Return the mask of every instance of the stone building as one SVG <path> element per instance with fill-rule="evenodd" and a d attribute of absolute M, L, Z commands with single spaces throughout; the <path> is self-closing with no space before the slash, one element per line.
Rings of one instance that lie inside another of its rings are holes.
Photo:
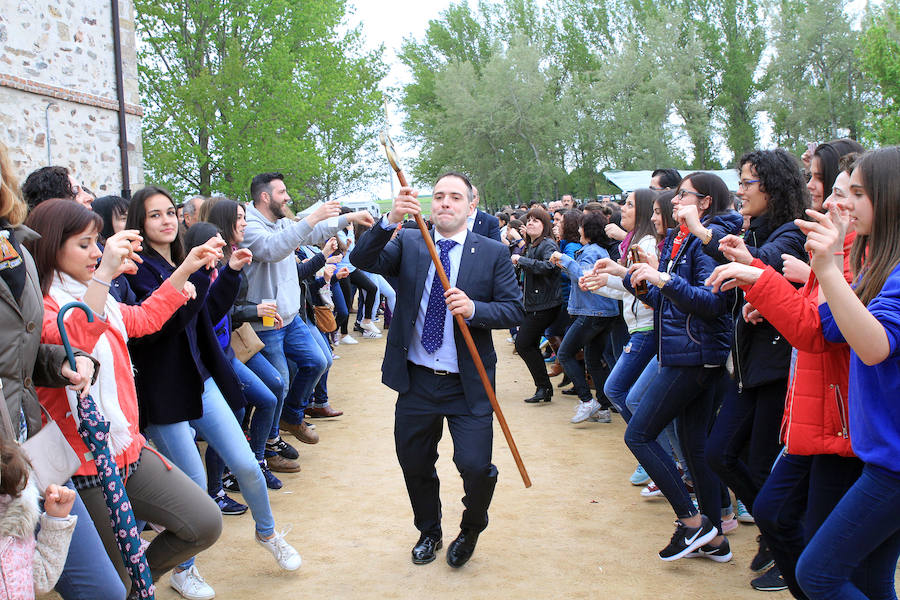
<path fill-rule="evenodd" d="M 121 39 L 129 183 L 123 187 L 119 129 L 119 98 L 117 93 L 111 0 L 0 0 L 0 139 L 8 148 L 21 180 L 34 169 L 51 164 L 66 166 L 75 177 L 99 196 L 122 193 L 123 188 L 135 189 L 143 183 L 143 163 L 141 147 L 141 109 L 138 89 L 134 8 L 132 0 L 119 0 L 119 23 Z"/>

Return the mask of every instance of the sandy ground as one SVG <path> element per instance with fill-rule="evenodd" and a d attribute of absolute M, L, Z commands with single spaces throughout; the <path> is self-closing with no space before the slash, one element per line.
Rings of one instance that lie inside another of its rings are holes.
<path fill-rule="evenodd" d="M 362 340 L 355 346 L 341 345 L 328 382 L 333 405 L 345 411 L 343 418 L 315 421 L 322 442 L 314 446 L 300 445 L 303 472 L 284 475 L 285 488 L 270 493 L 278 528 L 292 528 L 287 537 L 303 555 L 303 566 L 295 573 L 281 572 L 267 553 L 254 542 L 251 516 L 225 517 L 225 531 L 216 545 L 198 557 L 197 566 L 222 599 L 275 598 L 547 598 L 674 599 L 789 598 L 787 592 L 764 595 L 748 587 L 752 575 L 747 566 L 755 552 L 756 527 L 743 525 L 730 538 L 735 559 L 723 565 L 703 559 L 685 559 L 671 563 L 661 562 L 655 553 L 668 542 L 674 515 L 664 500 L 645 500 L 627 480 L 636 463 L 622 443 L 624 424 L 618 417 L 612 424 L 569 424 L 575 401 L 557 393 L 552 403 L 535 406 L 521 402 L 533 390 L 523 364 L 505 341 L 505 332 L 497 332 L 499 399 L 534 486 L 525 490 L 499 427 L 495 426 L 494 460 L 501 474 L 491 509 L 491 525 L 480 537 L 475 555 L 465 567 L 456 571 L 446 564 L 443 553 L 431 565 L 413 566 L 408 554 L 417 537 L 402 477 L 394 453 L 392 436 L 394 393 L 379 382 L 384 340 Z M 461 509 L 462 484 L 450 459 L 452 447 L 448 433 L 441 444 L 438 468 L 443 484 L 445 545 L 456 536 Z M 157 598 L 180 598 L 162 577 Z"/>

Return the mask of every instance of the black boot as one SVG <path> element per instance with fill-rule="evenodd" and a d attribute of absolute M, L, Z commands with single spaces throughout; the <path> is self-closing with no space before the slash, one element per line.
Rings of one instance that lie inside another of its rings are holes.
<path fill-rule="evenodd" d="M 531 397 L 524 400 L 527 403 L 531 403 L 550 402 L 552 398 L 553 390 L 552 385 L 545 387 L 537 387 L 535 394 Z"/>

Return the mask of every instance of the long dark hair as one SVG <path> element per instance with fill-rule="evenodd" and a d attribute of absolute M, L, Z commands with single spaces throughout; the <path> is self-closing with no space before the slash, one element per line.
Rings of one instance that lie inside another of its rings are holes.
<path fill-rule="evenodd" d="M 581 226 L 585 237 L 589 243 L 604 246 L 610 241 L 604 230 L 609 222 L 606 215 L 600 211 L 588 211 L 583 217 Z"/>
<path fill-rule="evenodd" d="M 851 250 L 851 263 L 854 273 L 858 274 L 855 292 L 865 305 L 879 294 L 888 276 L 900 261 L 900 147 L 895 146 L 869 151 L 860 158 L 854 170 L 860 172 L 864 189 L 872 205 L 872 226 L 869 235 L 857 235 Z"/>
<path fill-rule="evenodd" d="M 42 293 L 47 296 L 51 287 L 53 276 L 58 269 L 60 251 L 67 240 L 91 227 L 99 232 L 103 225 L 103 218 L 81 204 L 69 199 L 52 199 L 42 202 L 32 209 L 24 224 L 41 235 L 39 239 L 27 241 L 25 245 L 33 257 L 38 274 Z"/>
<path fill-rule="evenodd" d="M 703 172 L 693 172 L 684 177 L 673 197 L 679 192 L 686 181 L 690 181 L 697 192 L 710 197 L 711 201 L 710 205 L 701 215 L 703 221 L 707 221 L 713 217 L 727 212 L 732 210 L 733 203 L 731 193 L 723 180 L 715 174 Z"/>
<path fill-rule="evenodd" d="M 133 194 L 128 210 L 126 225 L 126 229 L 138 230 L 144 238 L 144 253 L 150 248 L 145 229 L 146 213 L 145 203 L 151 197 L 158 194 L 166 197 L 173 207 L 177 207 L 170 193 L 162 187 L 150 185 L 144 187 Z M 170 243 L 172 263 L 179 265 L 184 259 L 186 255 L 183 242 L 181 229 L 179 227 L 175 239 Z"/>
<path fill-rule="evenodd" d="M 234 233 L 238 218 L 238 209 L 240 206 L 238 202 L 228 199 L 221 199 L 211 208 L 207 217 L 207 221 L 217 227 L 226 243 L 226 245 L 223 249 L 226 262 L 230 256 L 232 251 L 231 246 L 235 244 L 234 237 Z"/>
<path fill-rule="evenodd" d="M 525 216 L 524 221 L 527 226 L 527 221 L 533 218 L 542 222 L 543 226 L 542 232 L 536 239 L 532 240 L 527 232 L 525 236 L 526 240 L 533 246 L 539 245 L 542 240 L 550 235 L 552 230 L 552 222 L 548 212 L 540 206 L 535 206 L 528 211 Z"/>
<path fill-rule="evenodd" d="M 799 218 L 806 218 L 805 211 L 810 205 L 809 193 L 806 187 L 799 163 L 793 156 L 780 148 L 770 150 L 757 150 L 744 154 L 739 161 L 739 169 L 749 162 L 759 181 L 760 190 L 769 195 L 768 213 L 771 219 L 771 225 L 775 228 Z"/>
<path fill-rule="evenodd" d="M 653 215 L 653 205 L 659 195 L 657 192 L 648 188 L 639 188 L 634 191 L 634 223 L 632 231 L 632 243 L 638 243 L 640 240 L 649 235 L 654 237 L 658 242 L 660 237 L 657 233 L 651 220 Z"/>
<path fill-rule="evenodd" d="M 91 210 L 100 215 L 103 220 L 103 226 L 100 232 L 100 237 L 103 242 L 115 233 L 113 226 L 113 215 L 127 216 L 129 203 L 126 199 L 120 196 L 113 195 L 109 195 L 98 198 L 92 203 Z"/>
<path fill-rule="evenodd" d="M 841 138 L 818 145 L 812 157 L 819 159 L 819 165 L 822 173 L 823 189 L 823 198 L 827 198 L 831 191 L 834 185 L 834 181 L 841 172 L 840 163 L 840 159 L 844 156 L 851 153 L 863 153 L 865 150 L 863 146 L 855 140 L 848 138 Z"/>

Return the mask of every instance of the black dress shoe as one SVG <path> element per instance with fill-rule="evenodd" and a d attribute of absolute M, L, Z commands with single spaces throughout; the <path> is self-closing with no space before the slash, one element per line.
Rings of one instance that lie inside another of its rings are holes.
<path fill-rule="evenodd" d="M 464 565 L 471 557 L 474 552 L 479 533 L 471 530 L 462 530 L 459 535 L 449 546 L 446 556 L 448 564 L 452 567 L 458 568 Z"/>
<path fill-rule="evenodd" d="M 415 564 L 427 564 L 433 561 L 436 557 L 435 553 L 442 547 L 442 539 L 426 535 L 422 535 L 419 540 L 412 550 L 412 562 Z"/>
<path fill-rule="evenodd" d="M 550 387 L 537 387 L 535 394 L 531 397 L 524 400 L 527 403 L 531 403 L 550 402 L 552 398 L 553 390 L 552 386 Z"/>

